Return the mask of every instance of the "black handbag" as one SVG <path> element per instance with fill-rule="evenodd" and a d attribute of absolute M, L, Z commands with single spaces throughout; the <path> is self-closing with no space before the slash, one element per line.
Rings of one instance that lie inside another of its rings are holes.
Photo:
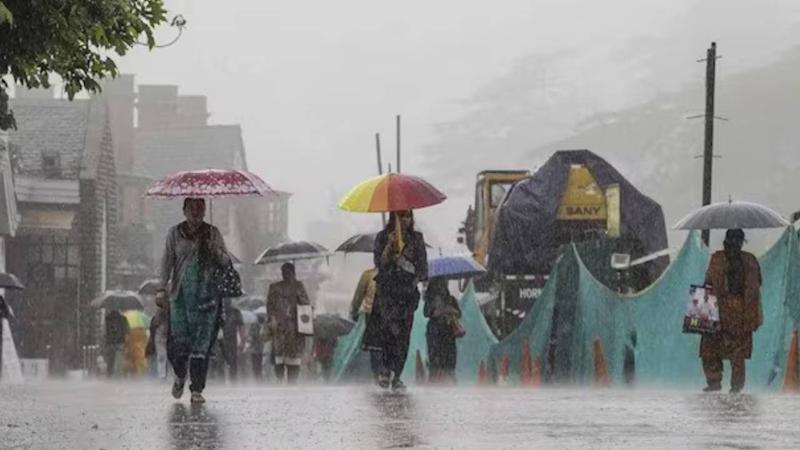
<path fill-rule="evenodd" d="M 215 272 L 214 278 L 218 297 L 223 298 L 232 298 L 244 296 L 243 295 L 241 278 L 231 262 L 226 265 L 219 266 Z"/>

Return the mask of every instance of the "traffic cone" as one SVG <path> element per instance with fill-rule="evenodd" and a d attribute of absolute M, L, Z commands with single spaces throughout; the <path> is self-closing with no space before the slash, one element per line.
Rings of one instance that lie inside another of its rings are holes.
<path fill-rule="evenodd" d="M 488 385 L 489 383 L 488 379 L 488 375 L 485 361 L 481 360 L 478 371 L 478 385 Z"/>
<path fill-rule="evenodd" d="M 603 352 L 599 337 L 597 337 L 594 342 L 593 347 L 594 373 L 594 385 L 597 387 L 606 387 L 610 385 L 610 378 L 606 361 Z"/>
<path fill-rule="evenodd" d="M 507 354 L 503 354 L 500 364 L 499 384 L 506 385 L 508 379 L 510 362 L 509 358 Z"/>
<path fill-rule="evenodd" d="M 416 350 L 416 355 L 415 380 L 417 384 L 424 384 L 426 381 L 426 373 L 421 356 L 420 351 Z"/>
<path fill-rule="evenodd" d="M 523 342 L 522 354 L 521 358 L 520 371 L 520 381 L 523 386 L 533 386 L 533 365 L 530 350 L 529 341 L 527 337 Z"/>
<path fill-rule="evenodd" d="M 800 375 L 800 368 L 798 364 L 798 331 L 794 329 L 789 350 L 787 357 L 783 390 L 785 392 L 796 392 L 800 391 L 800 387 L 798 383 Z"/>

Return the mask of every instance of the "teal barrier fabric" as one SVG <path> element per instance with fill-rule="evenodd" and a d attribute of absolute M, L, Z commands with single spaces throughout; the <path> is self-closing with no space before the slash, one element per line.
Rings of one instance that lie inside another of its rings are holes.
<path fill-rule="evenodd" d="M 622 295 L 611 290 L 597 280 L 582 262 L 582 248 L 574 246 L 565 247 L 542 294 L 518 329 L 489 351 L 491 373 L 498 376 L 503 359 L 508 358 L 509 383 L 518 383 L 524 344 L 529 346 L 532 358 L 540 358 L 547 373 L 557 382 L 588 384 L 594 379 L 596 350 L 601 350 L 612 383 L 620 384 L 624 382 L 626 364 L 635 366 L 635 382 L 640 385 L 704 385 L 704 378 L 698 353 L 699 335 L 681 333 L 690 284 L 702 284 L 710 255 L 708 249 L 699 241 L 699 234 L 692 232 L 688 237 L 676 258 L 659 279 L 646 289 L 634 295 Z M 800 314 L 800 249 L 794 229 L 789 229 L 760 260 L 762 269 L 762 300 L 764 323 L 754 336 L 753 358 L 747 364 L 748 386 L 757 389 L 773 389 L 781 385 L 792 330 L 796 328 Z"/>
<path fill-rule="evenodd" d="M 369 358 L 369 354 L 361 349 L 361 345 L 364 332 L 366 328 L 366 322 L 365 317 L 362 313 L 353 329 L 346 335 L 339 338 L 335 349 L 332 370 L 332 382 L 336 383 L 341 381 L 356 382 L 367 382 L 372 380 Z"/>
<path fill-rule="evenodd" d="M 497 341 L 485 321 L 475 299 L 474 288 L 470 282 L 459 303 L 462 309 L 462 324 L 466 331 L 466 335 L 457 341 L 457 356 L 456 379 L 458 383 L 467 385 L 476 383 L 480 362 L 485 359 L 490 347 Z M 361 350 L 361 342 L 366 326 L 365 318 L 362 314 L 355 326 L 348 335 L 342 337 L 338 340 L 333 363 L 333 382 L 357 382 L 370 381 L 372 377 L 369 362 L 369 354 Z M 428 374 L 428 359 L 426 332 L 428 319 L 423 316 L 424 304 L 421 300 L 414 317 L 407 361 L 404 367 L 402 378 L 408 385 L 416 382 L 418 351 L 425 375 Z"/>
<path fill-rule="evenodd" d="M 676 258 L 659 278 L 649 287 L 634 295 L 624 295 L 611 291 L 594 278 L 585 267 L 581 267 L 580 286 L 580 297 L 587 313 L 594 314 L 599 308 L 604 314 L 581 317 L 600 340 L 613 382 L 618 383 L 623 381 L 621 370 L 625 344 L 632 347 L 635 360 L 635 378 L 637 383 L 680 384 L 702 382 L 703 376 L 700 361 L 698 357 L 699 335 L 682 333 L 682 326 L 690 285 L 703 283 L 709 256 L 708 250 L 701 242 L 697 233 L 690 233 Z M 578 375 L 579 381 L 587 381 L 593 374 L 593 367 L 586 362 Z M 584 347 L 589 347 L 590 343 L 583 341 Z M 616 303 L 616 307 L 607 304 Z"/>
<path fill-rule="evenodd" d="M 559 279 L 565 280 L 566 267 L 575 266 L 574 255 L 570 252 L 562 254 L 558 259 L 539 297 L 532 306 L 531 310 L 516 329 L 504 339 L 491 347 L 488 357 L 487 367 L 492 378 L 499 379 L 503 361 L 506 360 L 508 365 L 508 382 L 517 384 L 520 380 L 520 374 L 524 346 L 528 346 L 532 360 L 538 359 L 544 368 L 546 366 L 556 295 Z"/>
<path fill-rule="evenodd" d="M 466 335 L 457 340 L 457 350 L 456 379 L 459 385 L 477 385 L 479 368 L 482 362 L 487 363 L 486 358 L 490 350 L 498 341 L 488 325 L 476 300 L 474 285 L 470 282 L 463 294 L 460 303 L 462 314 L 462 324 L 466 331 Z"/>
<path fill-rule="evenodd" d="M 791 332 L 797 323 L 793 311 L 797 311 L 800 276 L 800 260 L 796 235 L 788 229 L 778 242 L 760 258 L 762 277 L 762 298 L 763 324 L 753 336 L 753 352 L 751 360 L 747 362 L 747 382 L 749 386 L 775 389 L 782 385 L 786 359 L 791 337 Z"/>

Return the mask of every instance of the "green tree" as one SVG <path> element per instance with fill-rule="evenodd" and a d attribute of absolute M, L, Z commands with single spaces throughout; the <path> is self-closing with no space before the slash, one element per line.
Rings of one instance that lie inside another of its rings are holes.
<path fill-rule="evenodd" d="M 163 0 L 0 0 L 0 77 L 10 74 L 15 82 L 29 88 L 49 87 L 49 76 L 56 73 L 63 81 L 65 91 L 70 99 L 81 90 L 95 92 L 100 90 L 99 80 L 117 75 L 118 69 L 112 57 L 124 54 L 141 40 L 152 49 L 155 45 L 154 28 L 167 20 Z M 8 108 L 7 82 L 0 78 L 0 131 L 15 127 L 13 112 Z"/>

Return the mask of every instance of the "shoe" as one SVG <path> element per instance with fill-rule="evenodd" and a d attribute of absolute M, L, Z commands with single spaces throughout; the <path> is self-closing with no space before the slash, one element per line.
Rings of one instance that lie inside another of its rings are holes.
<path fill-rule="evenodd" d="M 405 392 L 406 388 L 405 384 L 400 380 L 398 379 L 394 379 L 391 384 L 391 387 L 392 391 L 397 392 Z"/>
<path fill-rule="evenodd" d="M 206 403 L 204 398 L 200 392 L 192 392 L 191 395 L 191 403 L 196 404 Z"/>
<path fill-rule="evenodd" d="M 717 385 L 712 385 L 714 386 L 709 385 L 709 386 L 704 387 L 702 391 L 705 392 L 714 392 L 719 391 L 721 390 L 721 386 Z"/>
<path fill-rule="evenodd" d="M 729 392 L 732 394 L 737 394 L 741 392 L 742 388 L 740 387 L 732 387 Z"/>
<path fill-rule="evenodd" d="M 180 399 L 183 395 L 185 384 L 185 378 L 175 378 L 172 388 L 172 396 L 176 399 Z"/>
<path fill-rule="evenodd" d="M 388 377 L 384 375 L 379 375 L 378 378 L 378 385 L 382 388 L 387 390 L 390 386 L 390 382 Z"/>

